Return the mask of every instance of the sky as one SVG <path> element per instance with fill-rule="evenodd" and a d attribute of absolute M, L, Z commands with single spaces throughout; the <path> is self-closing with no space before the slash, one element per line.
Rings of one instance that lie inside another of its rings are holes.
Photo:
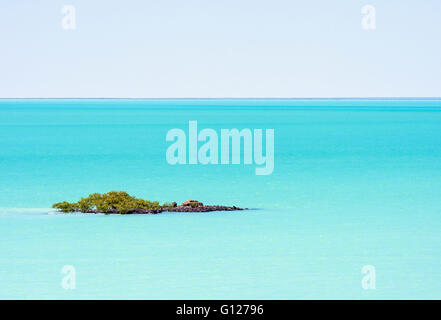
<path fill-rule="evenodd" d="M 437 0 L 300 0 L 116 0 L 0 0 L 0 98 L 60 98 L 64 97 L 81 98 L 209 98 L 282 97 L 441 97 L 441 1 Z M 375 8 L 375 29 L 364 29 L 362 8 L 368 4 Z M 66 16 L 61 9 L 68 4 L 75 8 L 75 29 L 64 29 Z"/>

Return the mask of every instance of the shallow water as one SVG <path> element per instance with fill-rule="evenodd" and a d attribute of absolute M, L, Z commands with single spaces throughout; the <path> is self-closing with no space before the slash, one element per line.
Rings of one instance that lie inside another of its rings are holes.
<path fill-rule="evenodd" d="M 441 100 L 63 100 L 0 100 L 0 298 L 133 298 L 174 299 L 247 298 L 251 299 L 332 298 L 376 299 L 391 298 L 441 298 Z M 275 129 L 275 167 L 272 175 L 256 177 L 253 165 L 169 165 L 164 156 L 169 143 L 165 141 L 166 132 L 173 128 L 187 129 L 189 120 L 197 120 L 199 128 Z M 51 204 L 63 200 L 72 201 L 93 192 L 105 192 L 111 190 L 125 190 L 134 195 L 160 201 L 181 201 L 194 198 L 209 204 L 235 205 L 254 209 L 242 212 L 190 213 L 122 216 L 49 214 Z M 376 290 L 363 290 L 361 268 L 372 264 L 376 271 Z M 76 289 L 62 289 L 63 265 L 73 265 L 76 271 Z"/>

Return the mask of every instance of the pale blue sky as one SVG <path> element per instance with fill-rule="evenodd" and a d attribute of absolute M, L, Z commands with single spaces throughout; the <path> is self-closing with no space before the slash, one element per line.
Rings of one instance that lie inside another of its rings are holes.
<path fill-rule="evenodd" d="M 441 0 L 379 0 L 371 1 L 349 0 L 163 0 L 120 0 L 45 0 L 0 0 L 0 97 L 383 97 L 441 97 Z M 377 29 L 368 31 L 361 28 L 361 8 L 368 3 L 376 7 Z M 75 5 L 77 30 L 64 30 L 61 26 L 63 5 Z"/>

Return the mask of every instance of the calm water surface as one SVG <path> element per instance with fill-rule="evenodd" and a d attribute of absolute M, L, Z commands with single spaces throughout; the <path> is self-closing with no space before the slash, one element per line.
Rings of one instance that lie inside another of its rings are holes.
<path fill-rule="evenodd" d="M 411 298 L 441 298 L 441 100 L 435 100 L 48 100 L 0 100 L 0 298 L 55 298 L 234 299 L 350 298 L 356 299 Z M 166 132 L 173 128 L 188 129 L 188 120 L 197 120 L 199 128 L 275 129 L 275 168 L 272 175 L 256 177 L 253 165 L 168 165 L 164 153 L 170 144 L 165 141 Z M 106 192 L 112 190 L 125 190 L 137 196 L 162 201 L 197 199 L 209 204 L 235 205 L 254 209 L 244 212 L 232 212 L 119 216 L 50 214 L 51 203 L 64 200 L 73 201 L 92 192 Z M 76 271 L 76 290 L 64 290 L 61 286 L 63 265 L 73 265 Z M 376 290 L 363 290 L 361 268 L 372 264 L 376 270 Z"/>

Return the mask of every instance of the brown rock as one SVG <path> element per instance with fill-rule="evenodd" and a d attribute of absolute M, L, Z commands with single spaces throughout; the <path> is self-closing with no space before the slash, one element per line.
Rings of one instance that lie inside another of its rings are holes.
<path fill-rule="evenodd" d="M 197 207 L 203 207 L 203 203 L 200 202 L 195 200 L 187 200 L 181 204 L 183 205 L 181 206 Z"/>

